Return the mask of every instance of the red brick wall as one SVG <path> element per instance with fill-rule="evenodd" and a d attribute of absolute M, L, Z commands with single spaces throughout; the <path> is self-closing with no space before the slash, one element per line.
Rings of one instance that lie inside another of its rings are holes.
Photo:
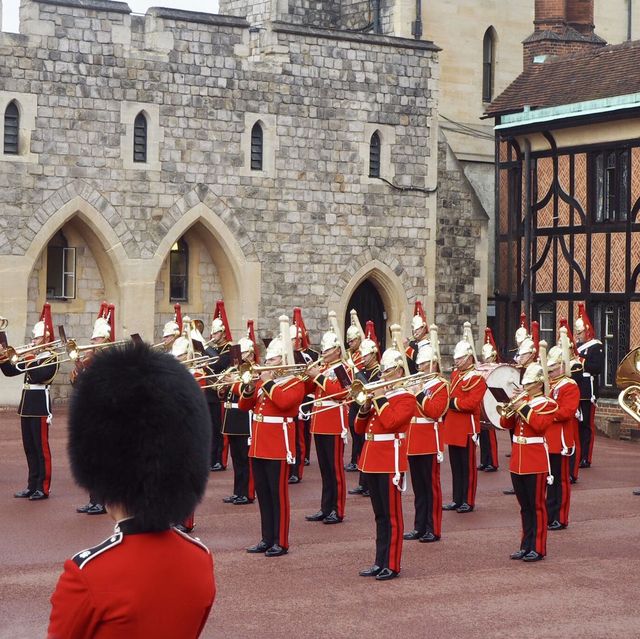
<path fill-rule="evenodd" d="M 535 17 L 534 21 L 536 25 L 536 30 L 544 30 L 545 28 L 554 24 L 562 24 L 566 19 L 566 6 L 567 0 L 535 0 Z"/>
<path fill-rule="evenodd" d="M 640 423 L 637 422 L 622 410 L 615 399 L 603 398 L 599 398 L 595 418 L 597 428 L 602 431 L 606 432 L 606 423 L 609 418 L 618 418 L 622 420 L 621 433 L 622 437 L 630 437 L 629 431 L 633 430 L 637 432 L 640 428 Z"/>
<path fill-rule="evenodd" d="M 567 0 L 566 20 L 568 24 L 582 33 L 589 33 L 593 32 L 594 14 L 594 4 L 593 0 Z"/>

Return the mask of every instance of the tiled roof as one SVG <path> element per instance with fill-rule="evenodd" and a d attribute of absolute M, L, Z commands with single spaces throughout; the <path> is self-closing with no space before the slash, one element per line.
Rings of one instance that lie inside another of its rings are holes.
<path fill-rule="evenodd" d="M 538 64 L 534 64 L 514 80 L 510 86 L 489 105 L 486 111 L 487 116 L 492 117 L 508 113 L 520 111 L 526 106 L 532 108 L 551 107 L 636 93 L 640 93 L 640 41 L 631 41 L 619 45 L 607 46 L 590 51 L 561 57 Z"/>

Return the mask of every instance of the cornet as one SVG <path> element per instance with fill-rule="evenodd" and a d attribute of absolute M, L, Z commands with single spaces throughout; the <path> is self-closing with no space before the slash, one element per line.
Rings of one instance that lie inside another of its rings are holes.
<path fill-rule="evenodd" d="M 529 401 L 528 394 L 525 390 L 514 397 L 507 403 L 498 403 L 496 406 L 496 410 L 500 416 L 508 419 L 516 414 L 519 409 L 520 408 Z"/>

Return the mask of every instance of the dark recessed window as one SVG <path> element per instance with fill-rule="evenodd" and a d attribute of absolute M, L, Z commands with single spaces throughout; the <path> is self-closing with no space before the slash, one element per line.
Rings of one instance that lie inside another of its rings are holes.
<path fill-rule="evenodd" d="M 369 177 L 378 178 L 380 177 L 381 163 L 381 140 L 378 132 L 374 132 L 371 137 L 370 144 L 369 173 Z"/>
<path fill-rule="evenodd" d="M 250 166 L 251 170 L 261 171 L 263 168 L 263 132 L 262 127 L 258 121 L 252 126 L 251 137 L 251 155 Z"/>
<path fill-rule="evenodd" d="M 134 146 L 133 161 L 136 162 L 147 163 L 147 120 L 144 114 L 141 112 L 136 117 L 134 124 Z"/>
<path fill-rule="evenodd" d="M 629 149 L 617 149 L 592 153 L 589 158 L 589 179 L 592 215 L 592 219 L 596 222 L 605 222 L 626 221 L 628 216 L 630 203 L 629 193 L 630 175 Z"/>
<path fill-rule="evenodd" d="M 188 301 L 188 269 L 189 265 L 188 246 L 185 240 L 181 238 L 172 247 L 170 253 L 170 301 L 175 302 Z"/>
<path fill-rule="evenodd" d="M 75 298 L 76 266 L 76 249 L 68 246 L 67 240 L 61 231 L 58 231 L 48 244 L 47 249 L 47 267 L 46 276 L 47 288 L 46 295 L 47 299 L 60 300 Z"/>
<path fill-rule="evenodd" d="M 493 27 L 489 27 L 485 33 L 483 40 L 483 75 L 482 96 L 483 102 L 491 102 L 493 98 L 495 70 L 495 55 L 496 33 Z"/>
<path fill-rule="evenodd" d="M 19 154 L 19 110 L 16 103 L 12 101 L 10 102 L 5 111 L 4 118 L 4 154 Z"/>

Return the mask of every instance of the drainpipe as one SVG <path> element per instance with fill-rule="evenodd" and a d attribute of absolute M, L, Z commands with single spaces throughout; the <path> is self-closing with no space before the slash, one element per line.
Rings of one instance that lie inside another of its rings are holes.
<path fill-rule="evenodd" d="M 420 40 L 423 32 L 421 16 L 422 10 L 422 4 L 421 0 L 416 0 L 416 18 L 412 25 L 412 34 L 416 40 Z"/>
<path fill-rule="evenodd" d="M 382 34 L 381 19 L 381 0 L 374 0 L 374 33 L 378 34 Z"/>
<path fill-rule="evenodd" d="M 629 42 L 632 38 L 632 15 L 633 7 L 632 9 L 633 0 L 628 0 L 627 7 L 627 39 Z"/>

